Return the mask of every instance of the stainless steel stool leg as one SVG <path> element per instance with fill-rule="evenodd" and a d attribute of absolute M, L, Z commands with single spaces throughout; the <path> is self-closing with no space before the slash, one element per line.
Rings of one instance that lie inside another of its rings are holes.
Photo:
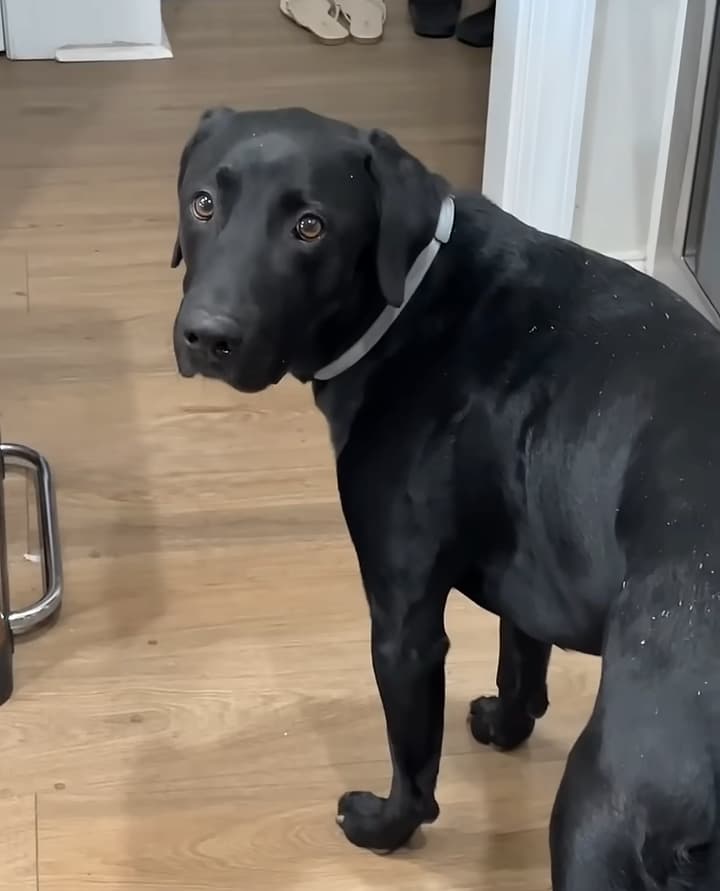
<path fill-rule="evenodd" d="M 13 638 L 10 623 L 10 615 L 9 592 L 7 568 L 7 543 L 6 538 L 3 483 L 4 475 L 4 463 L 0 453 L 0 706 L 11 697 L 13 689 Z"/>
<path fill-rule="evenodd" d="M 63 577 L 56 504 L 52 474 L 48 463 L 42 455 L 27 446 L 0 442 L 0 705 L 11 697 L 13 686 L 12 657 L 15 636 L 24 634 L 42 625 L 57 613 L 61 605 L 63 589 Z M 17 471 L 32 476 L 36 497 L 44 592 L 40 600 L 25 609 L 15 612 L 11 610 L 8 573 L 6 526 L 3 493 L 3 480 L 6 473 Z"/>
<path fill-rule="evenodd" d="M 35 488 L 38 517 L 38 526 L 44 585 L 44 594 L 37 602 L 22 610 L 9 613 L 9 624 L 14 635 L 22 635 L 42 625 L 56 613 L 62 603 L 63 578 L 56 503 L 51 469 L 46 459 L 36 451 L 24 445 L 9 443 L 0 443 L 0 456 L 7 472 L 18 469 L 31 475 Z"/>

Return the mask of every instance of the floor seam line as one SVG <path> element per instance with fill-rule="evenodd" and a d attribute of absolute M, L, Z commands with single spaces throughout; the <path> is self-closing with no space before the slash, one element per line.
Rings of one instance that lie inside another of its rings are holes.
<path fill-rule="evenodd" d="M 36 791 L 34 794 L 34 807 L 35 829 L 35 867 L 36 891 L 40 891 L 39 860 L 39 814 L 38 795 Z"/>

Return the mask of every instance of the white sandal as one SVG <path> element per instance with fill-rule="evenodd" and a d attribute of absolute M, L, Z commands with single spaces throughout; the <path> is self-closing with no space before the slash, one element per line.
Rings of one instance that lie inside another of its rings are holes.
<path fill-rule="evenodd" d="M 349 39 L 350 33 L 346 27 L 338 20 L 340 10 L 337 6 L 333 8 L 327 0 L 280 0 L 280 10 L 287 17 L 301 27 L 309 31 L 323 44 L 332 45 L 343 43 Z"/>
<path fill-rule="evenodd" d="M 377 43 L 382 39 L 384 27 L 387 15 L 387 11 L 384 0 L 335 0 L 336 5 L 349 23 L 350 35 L 355 41 L 362 43 Z"/>

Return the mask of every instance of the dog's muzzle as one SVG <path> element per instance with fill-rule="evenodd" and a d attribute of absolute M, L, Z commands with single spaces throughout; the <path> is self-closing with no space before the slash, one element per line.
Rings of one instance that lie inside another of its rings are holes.
<path fill-rule="evenodd" d="M 213 314 L 201 308 L 185 313 L 181 313 L 178 319 L 175 335 L 175 344 L 179 370 L 185 376 L 196 374 L 214 377 L 223 376 L 225 372 L 237 358 L 243 342 L 240 326 L 229 316 Z"/>
<path fill-rule="evenodd" d="M 179 373 L 186 378 L 197 376 L 220 380 L 243 392 L 258 392 L 279 382 L 287 371 L 287 363 L 251 324 L 248 332 L 234 318 L 222 313 L 216 313 L 200 307 L 190 308 L 185 305 L 180 311 L 175 322 L 174 337 L 174 350 Z"/>

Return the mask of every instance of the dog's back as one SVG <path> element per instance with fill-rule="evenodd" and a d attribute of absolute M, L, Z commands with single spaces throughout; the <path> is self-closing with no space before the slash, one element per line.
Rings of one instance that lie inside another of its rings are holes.
<path fill-rule="evenodd" d="M 715 409 L 720 386 L 720 335 L 700 314 L 663 286 L 617 262 L 532 231 L 499 213 L 490 238 L 512 240 L 514 259 L 483 280 L 483 292 L 465 328 L 432 359 L 448 383 L 433 386 L 427 360 L 418 364 L 419 393 L 433 418 L 443 417 L 462 391 L 484 406 L 482 422 L 466 417 L 452 435 L 461 458 L 462 500 L 471 504 L 487 492 L 486 470 L 474 491 L 471 466 L 489 435 L 497 485 L 511 531 L 496 570 L 483 552 L 482 570 L 493 579 L 493 590 L 464 588 L 475 600 L 516 621 L 528 634 L 572 649 L 603 653 L 604 671 L 595 713 L 570 757 L 553 818 L 554 891 L 654 891 L 661 888 L 720 888 L 717 815 L 720 768 L 720 579 L 720 413 Z M 496 213 L 477 198 L 476 219 Z M 478 534 L 469 521 L 463 534 Z"/>
<path fill-rule="evenodd" d="M 554 809 L 552 835 L 555 891 L 648 891 L 720 888 L 720 539 L 720 413 L 715 409 L 720 386 L 720 335 L 690 307 L 654 281 L 580 249 L 539 235 L 554 263 L 547 262 L 548 283 L 543 282 L 542 311 L 535 304 L 534 334 L 554 326 L 560 349 L 541 348 L 532 374 L 547 373 L 548 398 L 544 417 L 536 418 L 535 439 L 526 453 L 524 488 L 540 521 L 531 534 L 533 548 L 546 537 L 546 548 L 568 567 L 568 544 L 574 550 L 588 588 L 576 598 L 592 598 L 594 577 L 599 609 L 608 610 L 602 628 L 603 678 L 592 718 L 572 751 Z M 576 267 L 580 257 L 584 267 L 574 291 L 562 274 Z M 616 576 L 616 594 L 608 600 L 607 581 Z M 565 618 L 574 612 L 563 604 Z"/>

